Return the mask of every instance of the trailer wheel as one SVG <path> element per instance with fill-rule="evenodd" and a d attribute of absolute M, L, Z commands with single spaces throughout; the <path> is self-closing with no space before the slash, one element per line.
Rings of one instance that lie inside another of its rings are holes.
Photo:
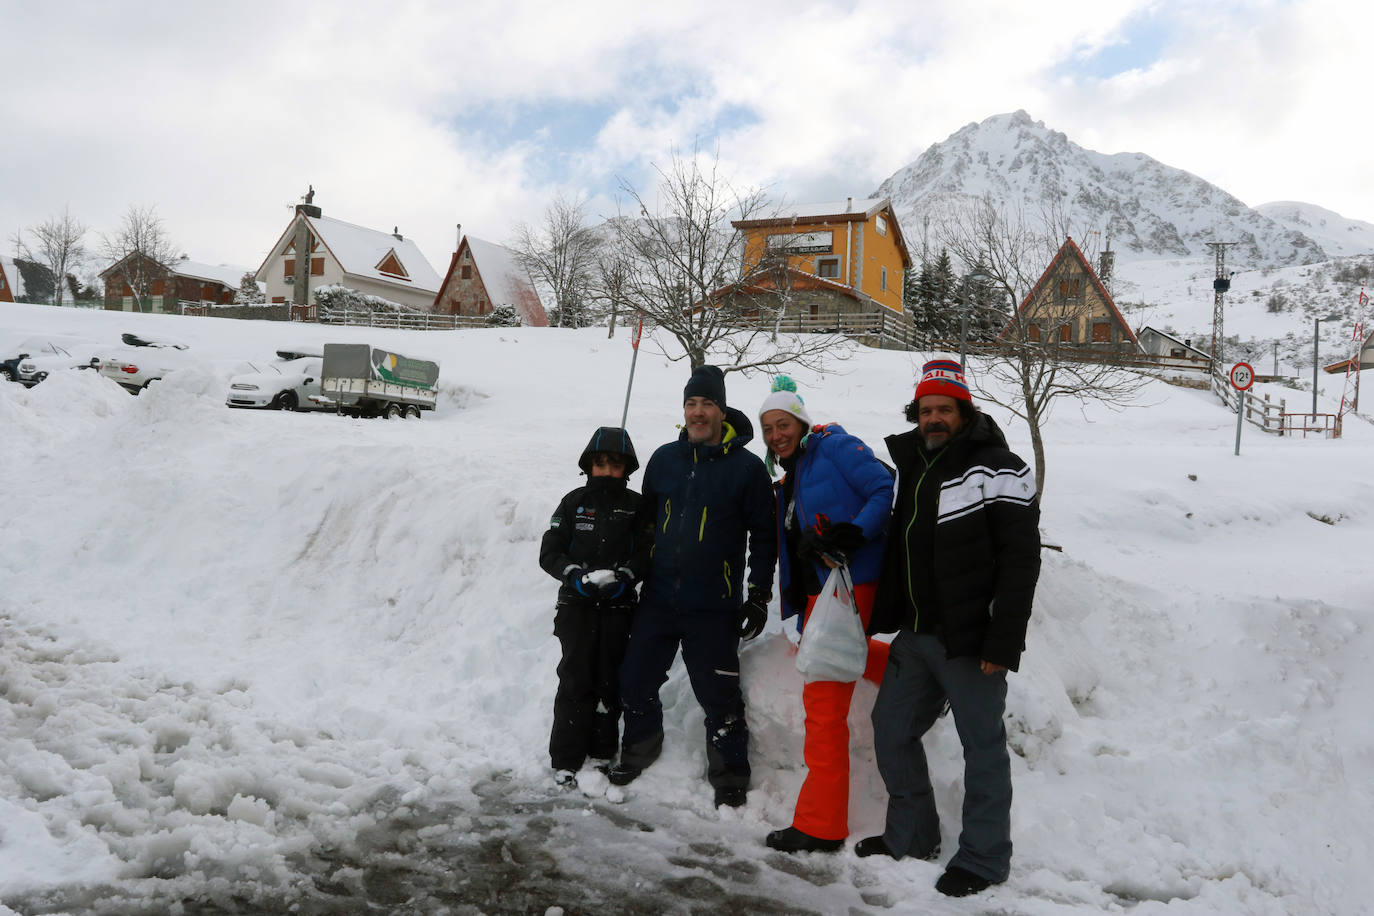
<path fill-rule="evenodd" d="M 390 403 L 386 405 L 381 414 L 384 419 L 403 418 L 403 412 L 400 405 L 394 403 Z"/>
<path fill-rule="evenodd" d="M 405 409 L 405 416 L 408 418 L 420 419 L 422 415 L 418 406 L 414 405 L 407 405 Z"/>

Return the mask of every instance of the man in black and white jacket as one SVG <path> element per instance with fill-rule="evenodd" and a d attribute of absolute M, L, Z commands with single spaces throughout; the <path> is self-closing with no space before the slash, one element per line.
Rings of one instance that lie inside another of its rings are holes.
<path fill-rule="evenodd" d="M 889 794 L 884 834 L 859 841 L 856 854 L 937 859 L 940 849 L 939 821 L 921 740 L 949 703 L 965 755 L 965 793 L 959 847 L 936 886 L 944 894 L 964 897 L 1007 879 L 1012 848 L 1010 833 L 1011 777 L 1004 723 L 1007 672 L 1018 669 L 1040 567 L 1037 494 L 1033 470 L 1010 450 L 998 425 L 974 406 L 959 363 L 951 360 L 929 361 L 906 413 L 918 429 L 886 439 L 898 477 L 886 556 L 869 632 L 897 632 L 872 716 L 877 763 Z"/>

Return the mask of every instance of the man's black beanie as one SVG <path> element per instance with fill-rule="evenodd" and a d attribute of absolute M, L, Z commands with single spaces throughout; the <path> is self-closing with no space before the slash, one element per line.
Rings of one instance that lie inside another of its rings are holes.
<path fill-rule="evenodd" d="M 707 398 L 723 411 L 727 408 L 724 375 L 720 368 L 712 365 L 703 365 L 693 370 L 691 377 L 685 387 L 683 396 L 684 402 L 693 397 Z"/>

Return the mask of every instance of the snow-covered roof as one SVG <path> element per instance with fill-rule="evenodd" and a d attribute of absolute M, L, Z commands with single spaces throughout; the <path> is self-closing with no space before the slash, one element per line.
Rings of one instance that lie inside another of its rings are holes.
<path fill-rule="evenodd" d="M 798 203 L 794 205 L 782 207 L 774 217 L 780 220 L 806 220 L 812 218 L 827 216 L 867 216 L 889 205 L 888 198 L 868 198 L 858 202 L 851 198 L 846 201 L 834 201 L 819 203 Z"/>
<path fill-rule="evenodd" d="M 794 220 L 801 221 L 829 217 L 854 216 L 869 216 L 890 205 L 889 198 L 851 199 L 841 201 L 785 205 L 775 212 L 765 216 L 760 216 L 736 222 L 745 224 L 780 220 Z"/>
<path fill-rule="evenodd" d="M 169 265 L 172 272 L 178 275 L 200 280 L 219 283 L 231 289 L 239 289 L 244 274 L 252 272 L 250 268 L 231 265 L 212 265 L 187 259 L 183 259 Z"/>
<path fill-rule="evenodd" d="M 0 256 L 0 268 L 3 268 L 11 297 L 17 300 L 24 294 L 24 284 L 22 275 L 12 258 Z"/>
<path fill-rule="evenodd" d="M 1173 335 L 1153 327 L 1148 326 L 1141 329 L 1138 336 L 1144 336 L 1147 334 L 1153 334 L 1165 338 L 1181 347 L 1192 351 L 1204 357 L 1209 357 L 1208 353 Z"/>
<path fill-rule="evenodd" d="M 413 241 L 382 231 L 370 229 L 325 216 L 307 218 L 315 234 L 339 262 L 345 273 L 356 275 L 437 294 L 441 279 Z M 408 275 L 408 279 L 378 270 L 392 252 Z"/>
<path fill-rule="evenodd" d="M 542 304 L 527 272 L 519 266 L 512 251 L 506 247 L 467 235 L 465 239 L 483 284 L 494 306 L 510 305 L 518 309 L 526 325 L 538 325 L 546 322 Z"/>

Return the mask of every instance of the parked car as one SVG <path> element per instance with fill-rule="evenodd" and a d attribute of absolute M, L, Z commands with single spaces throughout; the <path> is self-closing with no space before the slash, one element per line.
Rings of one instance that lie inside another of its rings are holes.
<path fill-rule="evenodd" d="M 322 358 L 318 355 L 304 355 L 289 351 L 278 351 L 283 361 L 269 364 L 256 371 L 231 377 L 226 403 L 230 407 L 286 409 L 326 409 L 311 398 L 320 394 Z"/>
<path fill-rule="evenodd" d="M 102 349 L 99 345 L 91 343 L 79 344 L 52 344 L 52 352 L 45 352 L 23 358 L 18 363 L 16 380 L 27 387 L 31 387 L 41 382 L 54 372 L 70 369 L 93 369 L 99 366 L 99 354 Z"/>
<path fill-rule="evenodd" d="M 188 348 L 186 344 L 144 337 L 126 333 L 121 336 L 125 346 L 113 348 L 101 355 L 99 369 L 100 374 L 113 380 L 136 395 L 169 372 L 192 365 L 192 358 L 184 352 Z"/>
<path fill-rule="evenodd" d="M 7 381 L 20 381 L 20 363 L 32 357 L 59 355 L 73 347 L 87 345 L 89 342 L 80 338 L 63 335 L 41 335 L 27 338 L 11 351 L 17 355 L 0 360 L 0 379 Z"/>

